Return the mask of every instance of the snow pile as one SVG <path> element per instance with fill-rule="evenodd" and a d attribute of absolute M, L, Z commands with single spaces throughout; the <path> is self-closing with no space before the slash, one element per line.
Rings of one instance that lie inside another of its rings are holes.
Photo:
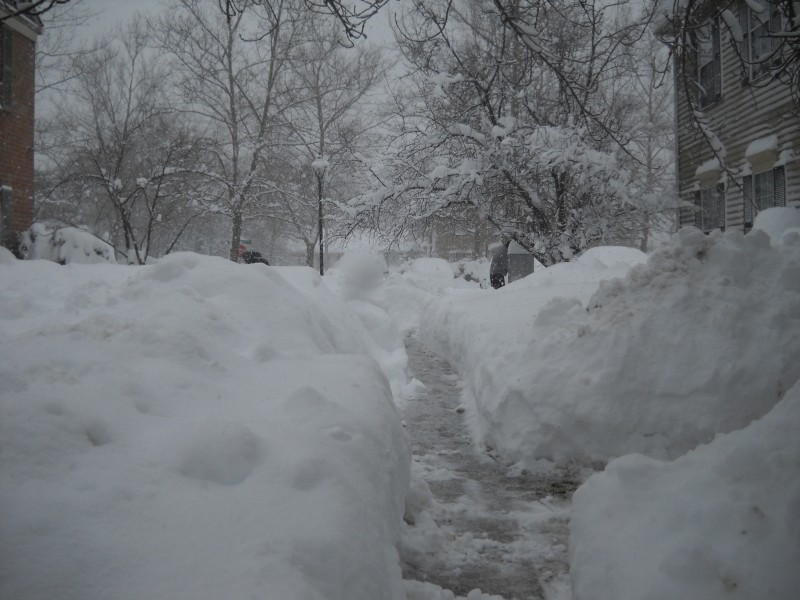
<path fill-rule="evenodd" d="M 575 600 L 618 600 L 622 598 L 647 598 L 653 600 L 719 600 L 763 598 L 787 600 L 797 599 L 800 577 L 800 385 L 795 385 L 764 418 L 741 430 L 717 437 L 714 441 L 668 464 L 639 455 L 630 455 L 610 462 L 605 471 L 590 478 L 574 495 L 574 514 L 571 524 L 571 572 Z"/>
<path fill-rule="evenodd" d="M 446 260 L 439 258 L 419 258 L 410 262 L 402 272 L 409 281 L 426 288 L 434 290 L 453 286 L 454 273 L 452 268 Z"/>
<path fill-rule="evenodd" d="M 367 354 L 370 344 L 358 319 L 306 268 L 280 270 L 190 254 L 175 254 L 152 266 L 74 265 L 19 261 L 0 263 L 0 445 L 0 597 L 38 599 L 170 598 L 405 599 L 396 550 L 409 475 L 409 453 L 384 374 Z"/>
<path fill-rule="evenodd" d="M 604 246 L 592 248 L 587 250 L 578 257 L 575 262 L 583 266 L 601 270 L 605 268 L 621 268 L 625 269 L 636 265 L 645 263 L 647 260 L 647 255 L 635 248 L 622 246 Z"/>
<path fill-rule="evenodd" d="M 673 237 L 672 244 L 652 255 L 647 264 L 633 268 L 627 277 L 603 283 L 590 299 L 587 293 L 588 278 L 581 286 L 577 280 L 589 268 L 579 262 L 546 269 L 498 292 L 491 303 L 479 299 L 451 297 L 437 302 L 427 312 L 421 327 L 429 344 L 449 357 L 466 376 L 474 396 L 476 427 L 483 440 L 511 460 L 604 460 L 636 451 L 660 458 L 674 458 L 711 439 L 716 433 L 733 431 L 764 415 L 800 376 L 800 283 L 800 240 L 774 249 L 765 234 L 757 231 L 746 237 L 735 231 L 707 236 L 690 227 Z M 590 270 L 596 276 L 605 273 L 595 263 Z"/>
<path fill-rule="evenodd" d="M 626 249 L 630 263 L 623 262 L 617 247 L 594 249 L 585 264 L 579 260 L 538 269 L 532 274 L 498 290 L 453 290 L 435 300 L 425 309 L 419 331 L 423 342 L 446 358 L 465 378 L 468 416 L 473 422 L 476 437 L 493 445 L 489 437 L 492 426 L 491 401 L 507 388 L 507 384 L 530 369 L 529 364 L 520 362 L 520 356 L 537 335 L 534 325 L 535 315 L 555 298 L 572 297 L 586 303 L 602 280 L 625 275 L 632 265 L 645 260 L 645 255 L 635 250 Z M 518 425 L 527 426 L 527 420 Z"/>
<path fill-rule="evenodd" d="M 386 312 L 403 336 L 418 329 L 421 315 L 425 312 L 426 308 L 434 299 L 451 294 L 468 294 L 480 290 L 478 283 L 455 277 L 451 265 L 442 259 L 430 258 L 423 258 L 410 261 L 390 271 L 382 283 L 371 287 L 362 297 Z M 335 280 L 330 284 L 333 289 L 342 293 L 342 286 Z"/>
<path fill-rule="evenodd" d="M 360 323 L 369 334 L 365 336 L 370 355 L 376 360 L 390 381 L 392 392 L 396 402 L 401 403 L 413 394 L 419 383 L 415 381 L 409 381 L 408 372 L 408 358 L 404 343 L 403 335 L 386 309 L 386 277 L 388 269 L 383 255 L 358 252 L 348 252 L 343 255 L 334 268 L 329 269 L 325 275 L 325 285 L 346 301 L 347 309 L 358 317 Z"/>
<path fill-rule="evenodd" d="M 72 227 L 59 227 L 52 229 L 41 223 L 34 223 L 28 231 L 22 234 L 21 245 L 22 256 L 26 259 L 40 259 L 49 260 L 61 264 L 78 263 L 82 264 L 103 263 L 116 263 L 114 249 L 108 244 L 89 232 Z"/>
<path fill-rule="evenodd" d="M 774 245 L 782 244 L 785 236 L 788 244 L 792 243 L 788 236 L 796 236 L 800 235 L 800 208 L 796 207 L 776 207 L 757 213 L 752 229 L 764 231 L 770 238 Z"/>
<path fill-rule="evenodd" d="M 335 280 L 336 291 L 344 298 L 348 300 L 362 297 L 364 293 L 370 291 L 383 282 L 389 271 L 387 264 L 383 255 L 356 251 L 357 252 L 345 252 L 333 268 L 328 270 L 326 280 Z"/>

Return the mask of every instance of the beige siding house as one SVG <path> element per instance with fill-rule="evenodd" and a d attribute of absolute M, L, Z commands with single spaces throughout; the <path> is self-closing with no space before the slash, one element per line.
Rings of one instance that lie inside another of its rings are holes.
<path fill-rule="evenodd" d="M 677 183 L 680 196 L 685 203 L 680 212 L 680 225 L 695 225 L 705 231 L 720 228 L 735 228 L 748 231 L 758 210 L 800 201 L 800 115 L 789 85 L 774 77 L 782 58 L 776 32 L 784 30 L 787 22 L 777 6 L 768 4 L 767 0 L 742 1 L 738 2 L 708 3 L 705 24 L 689 33 L 690 44 L 695 49 L 682 61 L 676 58 Z"/>

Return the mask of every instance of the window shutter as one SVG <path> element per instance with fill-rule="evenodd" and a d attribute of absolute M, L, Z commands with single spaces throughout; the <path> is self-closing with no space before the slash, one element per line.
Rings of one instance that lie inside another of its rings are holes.
<path fill-rule="evenodd" d="M 698 229 L 703 230 L 703 217 L 702 194 L 699 190 L 695 192 L 695 198 L 694 202 L 695 206 L 694 217 L 694 224 Z"/>
<path fill-rule="evenodd" d="M 0 186 L 0 245 L 10 247 L 13 241 L 12 224 L 12 188 L 5 186 Z"/>
<path fill-rule="evenodd" d="M 753 203 L 753 178 L 751 174 L 743 177 L 742 185 L 744 209 L 744 231 L 746 232 L 752 229 L 754 208 Z"/>
<path fill-rule="evenodd" d="M 771 49 L 774 55 L 772 61 L 774 65 L 780 64 L 781 60 L 778 51 L 781 45 L 782 38 L 778 34 L 782 32 L 783 28 L 783 23 L 782 12 L 779 6 L 773 6 L 768 27 L 769 33 L 773 36 L 771 39 Z"/>
<path fill-rule="evenodd" d="M 776 208 L 786 206 L 785 189 L 785 171 L 783 165 L 774 169 L 773 173 L 774 175 L 774 199 Z"/>
<path fill-rule="evenodd" d="M 742 85 L 748 84 L 750 71 L 750 43 L 751 39 L 749 21 L 749 8 L 745 0 L 739 0 L 738 5 L 738 15 L 740 27 L 743 37 L 740 47 L 740 51 L 742 60 Z"/>
<path fill-rule="evenodd" d="M 721 183 L 717 185 L 716 192 L 716 207 L 715 205 L 716 213 L 716 227 L 717 227 L 724 231 L 726 224 L 726 213 L 725 190 L 725 186 Z"/>
<path fill-rule="evenodd" d="M 721 43 L 720 36 L 721 32 L 718 18 L 712 21 L 712 27 L 711 31 L 712 39 L 713 61 L 713 90 L 710 91 L 710 102 L 716 102 L 721 98 L 722 78 Z"/>
<path fill-rule="evenodd" d="M 683 80 L 685 85 L 689 87 L 689 96 L 693 102 L 698 103 L 701 95 L 698 85 L 699 74 L 698 71 L 698 54 L 696 45 L 697 41 L 695 32 L 686 32 L 685 37 L 683 71 Z"/>
<path fill-rule="evenodd" d="M 0 23 L 0 33 L 2 36 L 2 94 L 0 98 L 0 103 L 4 109 L 8 110 L 12 104 L 12 81 L 13 71 L 12 67 L 13 63 L 13 31 Z"/>

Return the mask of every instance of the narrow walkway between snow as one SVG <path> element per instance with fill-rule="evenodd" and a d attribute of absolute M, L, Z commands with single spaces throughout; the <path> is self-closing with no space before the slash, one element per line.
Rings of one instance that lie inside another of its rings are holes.
<path fill-rule="evenodd" d="M 486 594 L 502 596 L 506 600 L 569 599 L 567 556 L 569 505 L 567 500 L 577 484 L 564 472 L 550 472 L 541 474 L 513 473 L 475 446 L 460 409 L 463 383 L 448 364 L 411 337 L 406 340 L 411 374 L 424 383 L 427 389 L 408 401 L 404 415 L 414 455 L 414 472 L 425 479 L 435 499 L 408 530 L 400 549 L 405 579 L 434 583 L 463 597 L 476 587 Z"/>

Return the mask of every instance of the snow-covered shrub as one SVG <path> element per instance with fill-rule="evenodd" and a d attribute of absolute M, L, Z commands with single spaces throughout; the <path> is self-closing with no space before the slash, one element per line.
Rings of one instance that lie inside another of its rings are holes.
<path fill-rule="evenodd" d="M 23 258 L 28 259 L 41 259 L 48 260 L 62 264 L 77 263 L 86 264 L 106 262 L 116 264 L 114 250 L 110 245 L 89 232 L 72 227 L 60 226 L 50 227 L 42 223 L 34 223 L 28 231 L 22 234 L 20 248 Z"/>
<path fill-rule="evenodd" d="M 453 271 L 456 278 L 461 278 L 468 282 L 474 282 L 481 285 L 481 287 L 486 287 L 489 276 L 489 267 L 490 261 L 486 258 L 482 257 L 475 260 L 471 260 L 463 259 L 452 265 Z"/>
<path fill-rule="evenodd" d="M 800 384 L 795 384 L 780 403 L 760 420 L 739 431 L 717 437 L 713 442 L 669 463 L 637 455 L 629 455 L 610 462 L 604 473 L 595 474 L 575 493 L 570 542 L 572 589 L 576 600 L 607 600 L 632 599 L 667 600 L 796 599 L 800 584 Z"/>

